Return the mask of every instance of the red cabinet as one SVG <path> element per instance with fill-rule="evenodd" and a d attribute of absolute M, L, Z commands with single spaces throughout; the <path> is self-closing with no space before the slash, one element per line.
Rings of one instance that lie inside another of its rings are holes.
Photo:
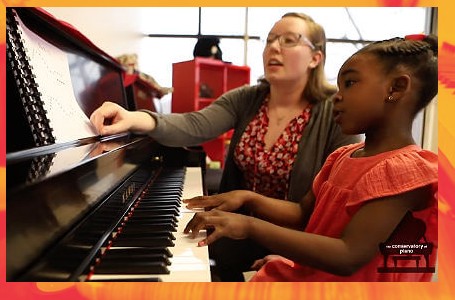
<path fill-rule="evenodd" d="M 174 90 L 172 94 L 172 112 L 187 112 L 200 110 L 211 103 L 228 90 L 250 83 L 250 68 L 246 66 L 239 66 L 209 58 L 198 57 L 193 60 L 175 63 L 173 65 L 173 74 L 172 85 Z M 230 138 L 230 133 L 226 133 L 216 139 L 202 145 L 209 158 L 213 161 L 219 161 L 221 166 L 223 166 L 226 148 Z"/>

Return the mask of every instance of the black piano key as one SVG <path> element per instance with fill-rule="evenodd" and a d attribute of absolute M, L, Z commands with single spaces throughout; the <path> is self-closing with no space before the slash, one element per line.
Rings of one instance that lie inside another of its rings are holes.
<path fill-rule="evenodd" d="M 134 214 L 130 216 L 125 218 L 125 222 L 131 223 L 138 222 L 152 221 L 156 221 L 160 220 L 166 222 L 177 222 L 177 218 L 176 215 L 156 215 L 142 216 L 134 215 Z"/>
<path fill-rule="evenodd" d="M 178 185 L 182 183 L 183 177 L 184 176 L 175 176 L 177 177 L 171 176 L 165 176 L 167 177 L 162 177 L 158 178 L 153 182 L 156 183 L 160 183 L 160 185 L 155 184 L 150 188 L 156 189 L 160 189 L 160 187 L 165 188 L 169 186 Z"/>
<path fill-rule="evenodd" d="M 139 211 L 150 211 L 163 210 L 167 210 L 179 212 L 179 207 L 175 205 L 171 204 L 162 204 L 160 205 L 144 205 L 133 208 L 130 212 L 133 213 Z"/>
<path fill-rule="evenodd" d="M 141 201 L 149 201 L 147 202 L 156 201 L 173 201 L 180 202 L 181 198 L 181 195 L 177 195 L 179 194 L 175 192 L 172 194 L 159 195 L 157 194 L 143 194 L 140 198 Z"/>
<path fill-rule="evenodd" d="M 135 208 L 140 207 L 143 205 L 149 206 L 166 205 L 181 205 L 181 201 L 180 200 L 170 199 L 157 199 L 155 198 L 151 199 L 141 198 L 133 207 Z"/>
<path fill-rule="evenodd" d="M 123 226 L 118 228 L 119 233 L 120 232 L 125 229 L 130 230 L 140 231 L 145 230 L 149 227 L 152 229 L 155 228 L 157 229 L 162 228 L 164 229 L 169 228 L 169 231 L 175 232 L 178 226 L 177 224 L 178 223 L 159 220 L 155 220 L 151 221 L 140 221 L 126 222 Z"/>
<path fill-rule="evenodd" d="M 175 178 L 181 179 L 184 175 L 184 170 L 180 169 L 164 169 L 161 175 L 166 175 L 164 176 L 159 177 L 160 180 L 175 180 Z"/>
<path fill-rule="evenodd" d="M 182 195 L 182 191 L 160 191 L 162 192 L 155 191 L 157 192 L 150 193 L 146 193 L 143 197 L 142 199 L 152 199 L 160 197 L 164 197 L 175 196 L 181 197 Z"/>
<path fill-rule="evenodd" d="M 95 267 L 94 274 L 168 274 L 170 273 L 167 266 L 164 262 L 151 262 L 137 261 L 139 262 L 121 260 L 123 261 L 102 263 Z"/>
<path fill-rule="evenodd" d="M 161 229 L 165 229 L 169 228 L 169 231 L 175 232 L 178 226 L 176 222 L 172 222 L 159 220 L 155 220 L 151 221 L 143 221 L 139 222 L 139 221 L 128 222 L 117 230 L 121 231 L 126 229 L 128 230 L 132 230 L 135 228 L 134 230 L 139 231 L 145 230 L 149 227 L 150 227 L 152 231 L 154 228 L 158 229 L 163 228 Z"/>
<path fill-rule="evenodd" d="M 174 208 L 172 209 L 147 209 L 143 208 L 145 209 L 134 210 L 132 213 L 131 217 L 146 217 L 153 216 L 172 215 L 178 215 L 180 211 Z"/>
<path fill-rule="evenodd" d="M 181 206 L 181 203 L 179 202 L 174 202 L 156 201 L 152 201 L 148 202 L 142 202 L 137 206 L 132 209 L 151 208 L 158 208 L 175 207 L 177 208 Z"/>
<path fill-rule="evenodd" d="M 123 233 L 138 233 L 149 232 L 162 231 L 175 232 L 177 226 L 173 224 L 165 223 L 158 223 L 154 224 L 142 225 L 137 224 L 137 225 L 126 226 L 120 231 Z"/>
<path fill-rule="evenodd" d="M 133 208 L 131 211 L 142 210 L 162 209 L 171 209 L 178 210 L 179 212 L 181 204 L 179 203 L 157 204 L 149 204 L 145 203 Z"/>
<path fill-rule="evenodd" d="M 183 190 L 182 183 L 183 182 L 172 182 L 158 181 L 160 182 L 155 182 L 155 184 L 154 185 L 149 187 L 146 191 L 146 193 L 153 193 L 157 192 L 158 193 L 170 191 L 170 190 L 175 191 L 179 191 Z"/>
<path fill-rule="evenodd" d="M 110 249 L 106 251 L 104 255 L 116 256 L 124 258 L 124 257 L 137 256 L 155 254 L 160 254 L 164 255 L 168 257 L 172 257 L 173 255 L 171 251 L 167 248 L 159 247 L 149 247 L 145 248 L 110 248 Z"/>
<path fill-rule="evenodd" d="M 148 210 L 163 209 L 171 209 L 175 210 L 180 211 L 180 204 L 175 204 L 171 203 L 169 204 L 144 204 L 136 207 L 131 210 L 131 212 L 137 211 L 140 210 L 144 211 Z"/>
<path fill-rule="evenodd" d="M 176 195 L 180 194 L 183 190 L 182 184 L 180 183 L 175 184 L 161 183 L 161 184 L 165 187 L 161 189 L 157 187 L 155 188 L 151 188 L 147 190 L 147 193 L 154 194 L 171 195 L 175 196 Z M 172 191 L 175 194 L 171 194 Z"/>
<path fill-rule="evenodd" d="M 181 170 L 174 169 L 174 170 L 169 169 L 167 170 L 163 170 L 165 171 L 160 174 L 162 175 L 166 175 L 164 176 L 159 177 L 160 181 L 170 181 L 181 180 L 184 176 L 184 172 Z"/>
<path fill-rule="evenodd" d="M 133 240 L 152 239 L 166 239 L 175 240 L 175 239 L 174 235 L 170 232 L 166 232 L 160 231 L 162 232 L 155 232 L 135 233 L 123 233 L 119 234 L 114 238 L 117 239 L 129 239 Z"/>
<path fill-rule="evenodd" d="M 173 247 L 174 245 L 173 241 L 171 238 L 167 237 L 161 237 L 153 238 L 149 237 L 145 238 L 134 238 L 122 237 L 121 235 L 117 238 L 116 238 L 112 245 L 114 247 L 169 247 Z"/>
<path fill-rule="evenodd" d="M 164 214 L 170 214 L 170 213 L 175 215 L 177 212 L 177 215 L 180 211 L 179 207 L 178 207 L 174 205 L 161 205 L 157 206 L 145 206 L 137 207 L 129 211 L 128 215 L 131 215 L 135 213 L 136 212 L 147 212 L 160 211 Z M 169 213 L 166 213 L 165 209 L 169 211 Z"/>
<path fill-rule="evenodd" d="M 119 234 L 118 234 L 116 238 L 122 237 L 123 238 L 159 238 L 163 237 L 164 238 L 170 238 L 171 240 L 175 240 L 175 239 L 174 235 L 170 232 L 166 231 L 159 231 L 151 232 L 153 231 L 135 232 L 123 232 L 123 231 Z"/>
<path fill-rule="evenodd" d="M 166 182 L 168 183 L 162 182 L 156 182 L 161 186 L 154 186 L 147 189 L 146 193 L 159 193 L 171 191 L 179 191 L 183 190 L 182 185 L 182 183 L 176 182 L 178 183 L 170 182 Z"/>
<path fill-rule="evenodd" d="M 131 255 L 126 256 L 110 255 L 108 251 L 105 256 L 103 256 L 100 260 L 100 264 L 111 263 L 122 263 L 127 261 L 128 263 L 135 262 L 161 262 L 167 265 L 170 265 L 171 263 L 169 259 L 170 258 L 163 254 L 155 254 Z"/>
<path fill-rule="evenodd" d="M 182 182 L 183 178 L 183 174 L 180 176 L 176 176 L 169 174 L 161 174 L 166 176 L 161 176 L 157 178 L 154 182 L 156 183 L 160 183 L 162 185 L 153 185 L 154 188 L 161 187 L 159 186 L 166 187 L 168 183 L 169 186 L 170 185 Z"/>
<path fill-rule="evenodd" d="M 180 200 L 180 195 L 178 195 L 179 193 L 170 194 L 160 195 L 157 194 L 155 196 L 154 193 L 148 193 L 146 192 L 141 195 L 141 199 L 153 199 L 165 201 L 172 200 Z M 154 198 L 150 197 L 154 195 Z"/>

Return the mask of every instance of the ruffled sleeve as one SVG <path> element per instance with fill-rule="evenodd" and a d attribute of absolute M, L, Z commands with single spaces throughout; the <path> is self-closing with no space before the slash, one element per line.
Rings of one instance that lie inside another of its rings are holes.
<path fill-rule="evenodd" d="M 423 150 L 416 150 L 418 151 L 404 152 L 388 158 L 382 161 L 371 169 L 363 176 L 360 179 L 353 190 L 350 198 L 347 203 L 347 207 L 350 211 L 366 201 L 407 192 L 423 186 L 432 185 L 433 193 L 437 193 L 438 171 L 438 162 L 437 155 L 429 151 Z"/>

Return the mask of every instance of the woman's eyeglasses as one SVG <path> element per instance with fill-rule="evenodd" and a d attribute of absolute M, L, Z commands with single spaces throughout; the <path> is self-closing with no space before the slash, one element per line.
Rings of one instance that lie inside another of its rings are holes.
<path fill-rule="evenodd" d="M 266 42 L 266 46 L 270 46 L 275 40 L 278 40 L 279 45 L 282 47 L 288 48 L 296 46 L 302 41 L 302 42 L 313 50 L 315 50 L 316 49 L 312 42 L 307 38 L 301 34 L 300 34 L 289 32 L 279 35 L 270 33 L 267 37 Z"/>

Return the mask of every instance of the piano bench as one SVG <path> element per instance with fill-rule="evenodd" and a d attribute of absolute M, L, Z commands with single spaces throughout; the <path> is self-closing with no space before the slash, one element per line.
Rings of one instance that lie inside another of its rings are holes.
<path fill-rule="evenodd" d="M 420 256 L 416 255 L 394 255 L 396 256 L 392 256 L 393 262 L 394 262 L 394 266 L 396 269 L 398 260 L 415 260 L 417 269 L 419 266 L 419 262 L 421 258 Z"/>

